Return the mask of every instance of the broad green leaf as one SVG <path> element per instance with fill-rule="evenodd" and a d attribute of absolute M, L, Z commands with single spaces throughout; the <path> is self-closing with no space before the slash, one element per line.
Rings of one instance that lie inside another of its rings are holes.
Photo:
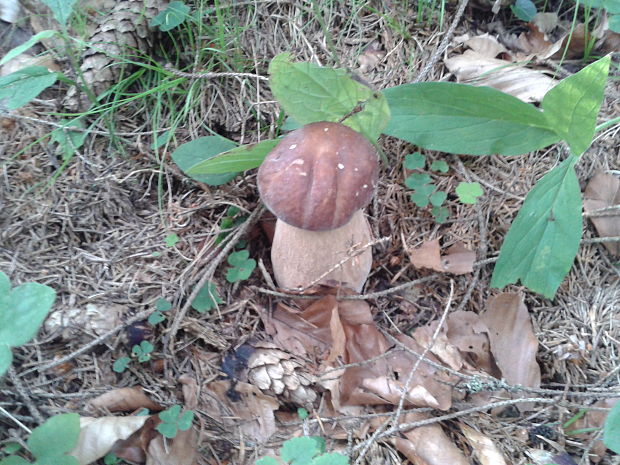
<path fill-rule="evenodd" d="M 42 0 L 42 2 L 46 4 L 52 12 L 54 17 L 61 25 L 66 26 L 68 20 L 73 10 L 74 5 L 77 0 Z"/>
<path fill-rule="evenodd" d="M 620 454 L 620 401 L 613 406 L 605 421 L 603 436 L 604 444 L 611 450 L 617 454 Z"/>
<path fill-rule="evenodd" d="M 620 0 L 605 0 L 603 5 L 608 14 L 614 15 L 615 14 L 620 14 Z"/>
<path fill-rule="evenodd" d="M 314 437 L 303 436 L 301 437 L 293 438 L 286 441 L 280 451 L 280 455 L 283 460 L 292 464 L 290 465 L 309 465 L 313 458 L 322 452 L 320 444 Z"/>
<path fill-rule="evenodd" d="M 81 131 L 71 130 L 70 128 L 74 127 L 83 130 L 84 124 L 82 123 L 81 118 L 76 118 L 70 121 L 63 121 L 63 127 L 55 129 L 51 134 L 51 141 L 58 143 L 62 150 L 63 154 L 63 160 L 68 160 L 74 155 L 76 150 L 82 146 L 87 136 L 87 131 Z"/>
<path fill-rule="evenodd" d="M 215 284 L 211 282 L 207 282 L 201 289 L 196 297 L 193 301 L 191 305 L 194 309 L 201 313 L 203 313 L 214 308 L 219 304 L 222 304 L 223 302 L 219 295 Z"/>
<path fill-rule="evenodd" d="M 181 145 L 171 155 L 173 160 L 179 167 L 183 171 L 189 176 L 198 181 L 210 185 L 219 185 L 224 184 L 231 180 L 236 176 L 236 172 L 230 172 L 219 174 L 204 174 L 198 173 L 194 174 L 192 170 L 195 166 L 206 160 L 210 159 L 223 152 L 230 150 L 235 147 L 235 143 L 219 136 L 205 136 Z"/>
<path fill-rule="evenodd" d="M 581 198 L 579 184 L 573 167 L 578 158 L 571 156 L 544 176 L 528 194 L 504 241 L 492 277 L 491 286 L 497 288 L 521 281 L 524 286 L 548 298 L 552 298 L 560 284 L 570 269 L 578 249 L 582 231 Z"/>
<path fill-rule="evenodd" d="M 166 32 L 178 26 L 184 22 L 189 15 L 190 8 L 181 1 L 173 1 L 168 5 L 166 9 L 159 13 L 156 17 L 151 20 L 150 25 L 152 26 L 159 26 L 159 30 Z"/>
<path fill-rule="evenodd" d="M 5 344 L 14 347 L 24 344 L 34 337 L 54 302 L 56 295 L 55 291 L 50 287 L 36 283 L 26 283 L 15 288 L 10 292 L 8 300 L 4 300 L 6 307 L 0 309 L 0 344 Z"/>
<path fill-rule="evenodd" d="M 75 457 L 67 455 L 61 455 L 57 456 L 45 457 L 39 460 L 37 460 L 31 465 L 81 465 Z"/>
<path fill-rule="evenodd" d="M 345 70 L 322 67 L 306 62 L 292 63 L 290 53 L 277 55 L 269 65 L 270 85 L 272 92 L 285 111 L 297 121 L 303 124 L 319 121 L 337 122 L 351 114 L 342 123 L 363 134 L 374 143 L 386 126 L 390 113 L 387 103 L 381 94 L 354 80 Z"/>
<path fill-rule="evenodd" d="M 608 25 L 610 30 L 616 33 L 620 33 L 620 14 L 613 14 L 615 15 L 610 15 L 608 18 Z"/>
<path fill-rule="evenodd" d="M 561 138 L 567 141 L 574 155 L 581 155 L 590 145 L 594 135 L 597 117 L 603 99 L 605 86 L 610 64 L 610 57 L 608 56 L 595 62 L 573 75 L 563 80 L 546 94 L 542 102 L 543 113 L 549 124 Z"/>
<path fill-rule="evenodd" d="M 62 456 L 73 449 L 77 443 L 80 430 L 80 424 L 79 415 L 74 413 L 56 415 L 50 418 L 43 424 L 33 430 L 27 441 L 28 448 L 33 455 L 38 459 Z"/>
<path fill-rule="evenodd" d="M 43 39 L 47 39 L 52 37 L 58 33 L 52 30 L 44 30 L 31 37 L 29 40 L 7 52 L 1 60 L 0 58 L 0 65 L 5 63 L 19 55 L 27 50 Z"/>
<path fill-rule="evenodd" d="M 479 183 L 475 182 L 470 183 L 462 182 L 456 187 L 456 193 L 462 203 L 467 204 L 474 204 L 477 202 L 477 198 L 483 194 L 483 191 Z"/>
<path fill-rule="evenodd" d="M 461 154 L 478 155 L 500 154 L 505 155 L 518 155 L 545 147 L 560 139 L 549 126 L 542 112 L 518 99 L 488 87 L 477 87 L 447 82 L 445 83 L 428 83 L 406 84 L 383 90 L 391 111 L 391 119 L 384 133 L 388 135 L 400 138 L 424 148 Z"/>
<path fill-rule="evenodd" d="M 211 175 L 243 171 L 255 168 L 259 166 L 267 155 L 279 142 L 279 140 L 266 140 L 258 143 L 240 146 L 226 151 L 194 165 L 186 171 L 188 175 L 192 176 L 199 175 Z"/>
<path fill-rule="evenodd" d="M 515 4 L 511 5 L 511 9 L 514 14 L 520 19 L 525 22 L 529 22 L 533 19 L 537 12 L 537 9 L 534 3 L 530 0 L 516 0 Z"/>
<path fill-rule="evenodd" d="M 0 109 L 3 105 L 9 110 L 17 109 L 26 104 L 36 97 L 44 90 L 56 82 L 57 78 L 57 74 L 49 71 L 46 68 L 38 66 L 31 66 L 20 70 L 6 76 L 0 78 Z"/>
<path fill-rule="evenodd" d="M 12 362 L 12 354 L 11 350 L 9 346 L 5 344 L 0 344 L 0 376 L 2 376 L 8 369 Z"/>
<path fill-rule="evenodd" d="M 0 272 L 0 308 L 1 308 L 3 300 L 1 299 L 6 298 L 8 298 L 9 292 L 11 288 L 11 285 L 10 280 L 6 274 L 2 272 Z"/>
<path fill-rule="evenodd" d="M 311 465 L 348 465 L 349 461 L 347 457 L 341 454 L 337 453 L 327 453 L 320 456 L 316 457 L 311 461 Z"/>

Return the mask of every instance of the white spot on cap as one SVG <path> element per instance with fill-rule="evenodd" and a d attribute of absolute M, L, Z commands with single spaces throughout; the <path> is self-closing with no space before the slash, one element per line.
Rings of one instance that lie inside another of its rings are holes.
<path fill-rule="evenodd" d="M 291 144 L 293 145 L 289 146 L 289 150 L 292 150 L 296 148 L 297 146 L 297 144 Z"/>
<path fill-rule="evenodd" d="M 307 176 L 307 172 L 300 172 L 298 173 L 302 176 Z"/>
<path fill-rule="evenodd" d="M 356 192 L 355 195 L 355 197 L 358 197 L 359 196 L 359 192 Z"/>
<path fill-rule="evenodd" d="M 327 127 L 325 127 L 324 130 L 326 132 L 330 129 Z"/>
<path fill-rule="evenodd" d="M 363 187 L 365 189 L 369 186 L 366 184 L 364 184 Z"/>
<path fill-rule="evenodd" d="M 343 168 L 344 170 L 344 165 L 341 163 L 340 162 L 337 166 L 338 168 L 342 170 Z"/>
<path fill-rule="evenodd" d="M 354 167 L 354 171 L 357 172 L 360 170 L 356 167 L 355 169 Z"/>
<path fill-rule="evenodd" d="M 302 165 L 304 164 L 304 160 L 300 158 L 295 160 L 290 164 L 293 165 Z"/>

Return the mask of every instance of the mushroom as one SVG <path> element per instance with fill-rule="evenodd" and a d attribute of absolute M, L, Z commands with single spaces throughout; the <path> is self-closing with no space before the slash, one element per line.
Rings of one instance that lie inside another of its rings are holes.
<path fill-rule="evenodd" d="M 376 189 L 378 174 L 378 159 L 376 150 L 366 138 L 349 127 L 334 122 L 315 122 L 289 133 L 267 156 L 258 171 L 258 187 L 263 202 L 277 217 L 271 255 L 274 274 L 279 287 L 292 289 L 305 288 L 314 283 L 336 282 L 360 292 L 368 276 L 373 261 L 370 247 L 361 248 L 370 242 L 371 236 L 369 225 L 362 210 L 370 201 Z"/>

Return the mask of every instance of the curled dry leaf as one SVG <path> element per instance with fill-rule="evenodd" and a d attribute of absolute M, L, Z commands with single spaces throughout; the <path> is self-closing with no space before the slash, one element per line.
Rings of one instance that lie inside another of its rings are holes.
<path fill-rule="evenodd" d="M 458 81 L 478 86 L 489 86 L 516 97 L 525 102 L 540 102 L 544 96 L 557 82 L 539 71 L 526 68 L 519 64 L 508 60 L 495 58 L 500 53 L 506 52 L 503 47 L 493 36 L 485 35 L 472 38 L 464 43 L 471 48 L 460 55 L 456 55 L 446 60 L 445 65 L 450 71 L 456 75 Z"/>
<path fill-rule="evenodd" d="M 507 463 L 503 455 L 492 440 L 487 436 L 468 426 L 462 423 L 459 425 L 462 432 L 471 446 L 476 457 L 481 464 L 482 465 L 506 465 Z"/>
<path fill-rule="evenodd" d="M 119 305 L 110 304 L 104 306 L 92 304 L 87 304 L 85 308 L 62 308 L 51 313 L 45 322 L 45 330 L 53 337 L 61 337 L 66 340 L 81 336 L 84 337 L 91 333 L 98 336 L 103 334 L 111 330 L 120 324 L 120 317 L 126 312 L 127 308 Z"/>
<path fill-rule="evenodd" d="M 152 401 L 144 392 L 143 388 L 139 386 L 133 386 L 135 387 L 119 388 L 105 393 L 93 399 L 89 403 L 90 407 L 100 410 L 106 410 L 110 412 L 123 412 L 132 411 L 143 408 L 155 411 L 159 411 L 163 408 L 158 404 Z"/>
<path fill-rule="evenodd" d="M 362 73 L 366 73 L 376 68 L 377 64 L 385 57 L 386 53 L 382 48 L 380 42 L 375 40 L 368 44 L 362 53 L 358 58 L 358 61 L 360 65 L 359 70 Z"/>
<path fill-rule="evenodd" d="M 440 252 L 439 238 L 431 241 L 425 242 L 419 247 L 410 251 L 409 254 L 412 264 L 417 268 L 428 268 L 436 271 L 452 273 L 456 275 L 465 274 L 473 271 L 473 266 L 476 256 L 475 252 L 468 250 L 463 243 L 459 242 L 453 245 L 447 249 L 446 254 L 442 256 Z"/>
<path fill-rule="evenodd" d="M 584 192 L 584 210 L 588 213 L 604 208 L 616 206 L 619 209 L 607 213 L 606 216 L 591 216 L 590 218 L 600 237 L 611 237 L 620 236 L 620 179 L 612 175 L 600 172 L 593 176 L 589 181 Z M 610 253 L 616 256 L 620 256 L 620 242 L 605 242 L 604 245 Z"/>
<path fill-rule="evenodd" d="M 80 433 L 77 445 L 69 454 L 75 457 L 81 465 L 86 465 L 91 463 L 106 455 L 112 448 L 117 441 L 126 439 L 141 428 L 142 428 L 149 416 L 139 416 L 117 417 L 108 416 L 99 418 L 85 417 L 80 417 Z"/>
<path fill-rule="evenodd" d="M 448 315 L 446 322 L 447 330 L 447 337 L 450 343 L 457 347 L 469 365 L 475 369 L 483 371 L 494 377 L 499 377 L 500 373 L 491 354 L 487 327 L 481 320 L 479 315 L 473 312 L 463 311 L 457 311 Z"/>
<path fill-rule="evenodd" d="M 404 438 L 394 438 L 394 444 L 397 449 L 411 461 L 415 465 L 470 465 L 467 459 L 443 430 L 439 424 L 431 424 L 403 432 Z M 420 413 L 409 413 L 402 418 L 404 423 L 423 420 L 430 418 L 428 415 Z"/>

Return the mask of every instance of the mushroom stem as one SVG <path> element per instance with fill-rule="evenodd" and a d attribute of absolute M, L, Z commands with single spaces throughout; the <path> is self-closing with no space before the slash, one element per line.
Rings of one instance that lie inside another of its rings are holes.
<path fill-rule="evenodd" d="M 278 219 L 276 225 L 271 254 L 274 275 L 280 287 L 291 289 L 304 289 L 314 284 L 334 282 L 335 281 L 360 293 L 370 271 L 372 263 L 372 252 L 369 246 L 360 251 L 360 249 L 371 242 L 371 233 L 369 225 L 362 210 L 357 210 L 349 222 L 339 228 L 326 231 L 310 231 L 294 227 Z"/>

